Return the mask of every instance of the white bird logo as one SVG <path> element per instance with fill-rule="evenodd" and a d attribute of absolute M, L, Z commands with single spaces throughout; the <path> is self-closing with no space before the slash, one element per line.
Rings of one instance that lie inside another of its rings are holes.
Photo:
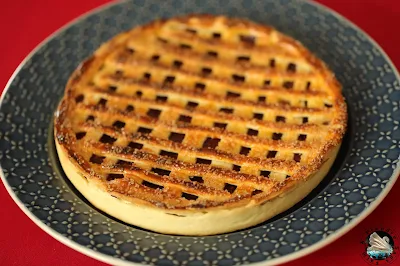
<path fill-rule="evenodd" d="M 385 258 L 389 256 L 390 256 L 393 251 L 393 249 L 389 242 L 390 242 L 389 237 L 385 236 L 381 238 L 376 232 L 375 232 L 370 235 L 369 240 L 369 245 L 370 245 L 367 249 L 367 253 L 371 256 L 378 258 Z"/>

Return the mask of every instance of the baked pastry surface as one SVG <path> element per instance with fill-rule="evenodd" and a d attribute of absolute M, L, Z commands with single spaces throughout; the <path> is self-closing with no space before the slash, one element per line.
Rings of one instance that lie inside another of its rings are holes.
<path fill-rule="evenodd" d="M 120 34 L 104 44 L 88 59 L 79 66 L 69 79 L 64 96 L 55 115 L 55 133 L 56 146 L 62 167 L 74 186 L 96 207 L 125 222 L 161 233 L 188 235 L 205 235 L 229 232 L 258 224 L 286 210 L 298 202 L 317 186 L 329 170 L 337 154 L 346 128 L 347 112 L 340 85 L 327 67 L 298 42 L 270 28 L 246 20 L 207 15 L 192 15 L 184 17 L 156 21 Z"/>

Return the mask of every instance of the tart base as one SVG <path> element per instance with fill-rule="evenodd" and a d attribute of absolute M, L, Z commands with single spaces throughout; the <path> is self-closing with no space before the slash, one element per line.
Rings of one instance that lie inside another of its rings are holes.
<path fill-rule="evenodd" d="M 312 191 L 321 181 L 325 177 L 332 165 L 339 151 L 340 145 L 331 150 L 326 157 L 327 159 L 317 172 L 308 177 L 306 181 L 297 183 L 297 184 L 284 192 L 271 199 L 261 203 L 254 200 L 249 200 L 246 205 L 235 207 L 214 207 L 195 210 L 169 210 L 160 208 L 140 202 L 128 201 L 117 197 L 108 192 L 104 186 L 99 181 L 99 184 L 92 180 L 87 179 L 71 161 L 63 147 L 56 141 L 56 147 L 62 167 L 66 175 L 78 191 L 90 202 L 97 208 L 122 221 L 139 227 L 161 233 L 180 235 L 209 235 L 226 233 L 256 225 L 267 220 L 288 209 L 300 201 Z"/>

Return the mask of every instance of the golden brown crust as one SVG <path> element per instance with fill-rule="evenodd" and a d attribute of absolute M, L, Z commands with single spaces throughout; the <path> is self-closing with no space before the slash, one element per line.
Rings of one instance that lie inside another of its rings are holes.
<path fill-rule="evenodd" d="M 261 204 L 278 196 L 316 172 L 327 159 L 327 155 L 340 144 L 346 128 L 347 112 L 340 85 L 328 68 L 298 42 L 268 27 L 244 20 L 206 15 L 191 15 L 170 20 L 156 21 L 120 34 L 104 44 L 72 74 L 55 117 L 55 136 L 58 143 L 87 180 L 95 183 L 114 196 L 158 208 L 194 211 L 221 207 L 236 208 L 248 204 L 250 199 Z"/>

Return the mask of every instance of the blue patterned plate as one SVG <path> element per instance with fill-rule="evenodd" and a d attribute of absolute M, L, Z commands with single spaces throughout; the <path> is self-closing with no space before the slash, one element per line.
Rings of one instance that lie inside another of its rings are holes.
<path fill-rule="evenodd" d="M 0 149 L 1 177 L 13 199 L 34 222 L 58 240 L 83 253 L 109 263 L 121 265 L 133 263 L 169 265 L 177 264 L 200 265 L 212 263 L 222 265 L 258 263 L 277 264 L 305 255 L 331 242 L 352 228 L 376 208 L 393 185 L 399 173 L 400 137 L 400 98 L 399 77 L 389 59 L 374 41 L 345 19 L 315 3 L 292 0 L 266 0 L 260 1 L 240 0 L 228 1 L 216 0 L 187 2 L 182 0 L 154 1 L 138 0 L 111 4 L 100 8 L 63 28 L 36 48 L 24 61 L 11 78 L 3 95 L 0 112 Z M 335 165 L 321 184 L 304 200 L 286 212 L 265 223 L 252 228 L 232 233 L 206 237 L 183 237 L 162 235 L 124 224 L 95 209 L 71 186 L 65 177 L 55 155 L 51 121 L 52 115 L 63 92 L 67 79 L 78 63 L 93 52 L 100 44 L 119 32 L 160 17 L 169 17 L 193 12 L 220 14 L 249 18 L 260 23 L 269 24 L 301 41 L 328 64 L 343 85 L 343 91 L 349 106 L 349 128 Z"/>

